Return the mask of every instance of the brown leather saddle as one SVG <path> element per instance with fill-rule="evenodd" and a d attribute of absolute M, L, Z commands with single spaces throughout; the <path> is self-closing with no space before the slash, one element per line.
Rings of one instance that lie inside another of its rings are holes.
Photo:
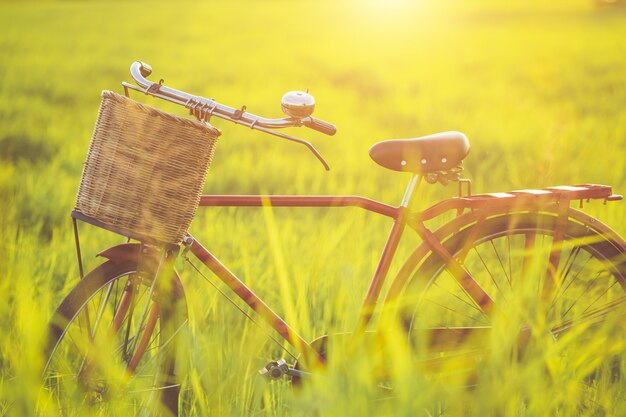
<path fill-rule="evenodd" d="M 440 171 L 447 171 L 459 165 L 468 154 L 470 148 L 468 139 L 463 133 L 453 131 L 439 133 L 412 139 L 395 139 L 382 141 L 375 144 L 370 148 L 369 153 L 372 159 L 380 165 L 388 169 L 424 174 Z"/>

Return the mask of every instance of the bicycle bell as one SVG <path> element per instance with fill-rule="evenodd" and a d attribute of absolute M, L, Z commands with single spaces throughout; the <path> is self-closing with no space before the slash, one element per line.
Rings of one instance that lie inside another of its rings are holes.
<path fill-rule="evenodd" d="M 309 116 L 313 113 L 315 105 L 315 101 L 312 95 L 308 94 L 307 92 L 297 91 L 290 91 L 283 95 L 281 101 L 282 111 L 287 115 L 294 118 L 304 118 Z"/>

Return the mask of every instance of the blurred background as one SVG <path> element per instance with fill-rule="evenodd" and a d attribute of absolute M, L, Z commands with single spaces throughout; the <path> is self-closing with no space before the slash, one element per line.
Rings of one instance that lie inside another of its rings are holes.
<path fill-rule="evenodd" d="M 616 193 L 626 193 L 626 7 L 607 1 L 576 0 L 526 1 L 457 0 L 267 1 L 25 1 L 0 3 L 0 280 L 1 352 L 0 414 L 26 415 L 35 397 L 45 323 L 60 300 L 76 282 L 77 270 L 69 217 L 103 89 L 122 93 L 121 81 L 131 81 L 128 68 L 137 59 L 153 66 L 152 79 L 182 90 L 269 117 L 281 117 L 280 98 L 285 91 L 309 89 L 316 99 L 315 117 L 334 123 L 339 130 L 333 138 L 302 129 L 289 132 L 311 140 L 328 160 L 332 170 L 327 172 L 304 147 L 216 119 L 213 124 L 223 131 L 205 187 L 205 193 L 356 194 L 398 205 L 409 177 L 380 168 L 368 157 L 367 148 L 381 139 L 416 137 L 450 129 L 465 132 L 473 146 L 464 166 L 476 193 L 567 184 L 597 183 L 613 185 Z M 350 330 L 390 226 L 387 220 L 353 209 L 321 210 L 277 210 L 275 224 L 253 209 L 200 209 L 192 228 L 201 241 L 271 303 L 305 305 L 292 318 L 308 340 L 330 330 Z M 191 331 L 197 348 L 191 353 L 203 405 L 216 414 L 242 414 L 236 399 L 240 380 L 265 360 L 264 354 L 244 346 L 264 338 L 201 281 L 183 274 L 187 286 L 198 289 L 190 303 L 192 323 L 210 332 Z M 120 237 L 86 227 L 82 229 L 88 268 L 99 262 L 92 256 L 100 249 L 120 241 Z M 621 233 L 626 233 L 626 205 L 596 203 L 587 209 Z M 455 185 L 423 187 L 422 206 L 455 195 Z M 294 300 L 284 300 L 276 294 L 275 275 L 285 270 L 294 284 Z M 135 94 L 134 99 L 182 115 L 185 110 Z M 408 238 L 398 256 L 397 265 L 416 242 Z M 211 381 L 216 374 L 222 382 L 217 392 Z M 267 244 L 274 233 L 278 243 Z"/>

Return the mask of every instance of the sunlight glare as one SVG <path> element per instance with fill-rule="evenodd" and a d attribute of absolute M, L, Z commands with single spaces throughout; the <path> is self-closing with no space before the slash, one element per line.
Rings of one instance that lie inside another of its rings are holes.
<path fill-rule="evenodd" d="M 424 20 L 430 14 L 433 4 L 425 0 L 364 0 L 351 3 L 351 10 L 354 15 L 362 17 L 366 19 L 374 19 L 379 23 L 391 23 L 408 21 L 409 20 L 415 22 Z"/>

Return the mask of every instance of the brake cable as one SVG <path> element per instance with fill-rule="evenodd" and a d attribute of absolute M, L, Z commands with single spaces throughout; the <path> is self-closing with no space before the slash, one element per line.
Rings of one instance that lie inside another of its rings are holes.
<path fill-rule="evenodd" d="M 279 341 L 264 327 L 259 324 L 252 316 L 241 307 L 230 297 L 216 284 L 208 277 L 193 263 L 191 261 L 187 255 L 183 253 L 184 260 L 191 265 L 192 268 L 206 281 L 213 287 L 226 299 L 238 310 L 248 319 L 255 325 L 264 332 L 266 336 L 270 338 L 274 343 L 287 353 L 292 358 L 297 361 L 298 357 L 292 353 Z"/>

